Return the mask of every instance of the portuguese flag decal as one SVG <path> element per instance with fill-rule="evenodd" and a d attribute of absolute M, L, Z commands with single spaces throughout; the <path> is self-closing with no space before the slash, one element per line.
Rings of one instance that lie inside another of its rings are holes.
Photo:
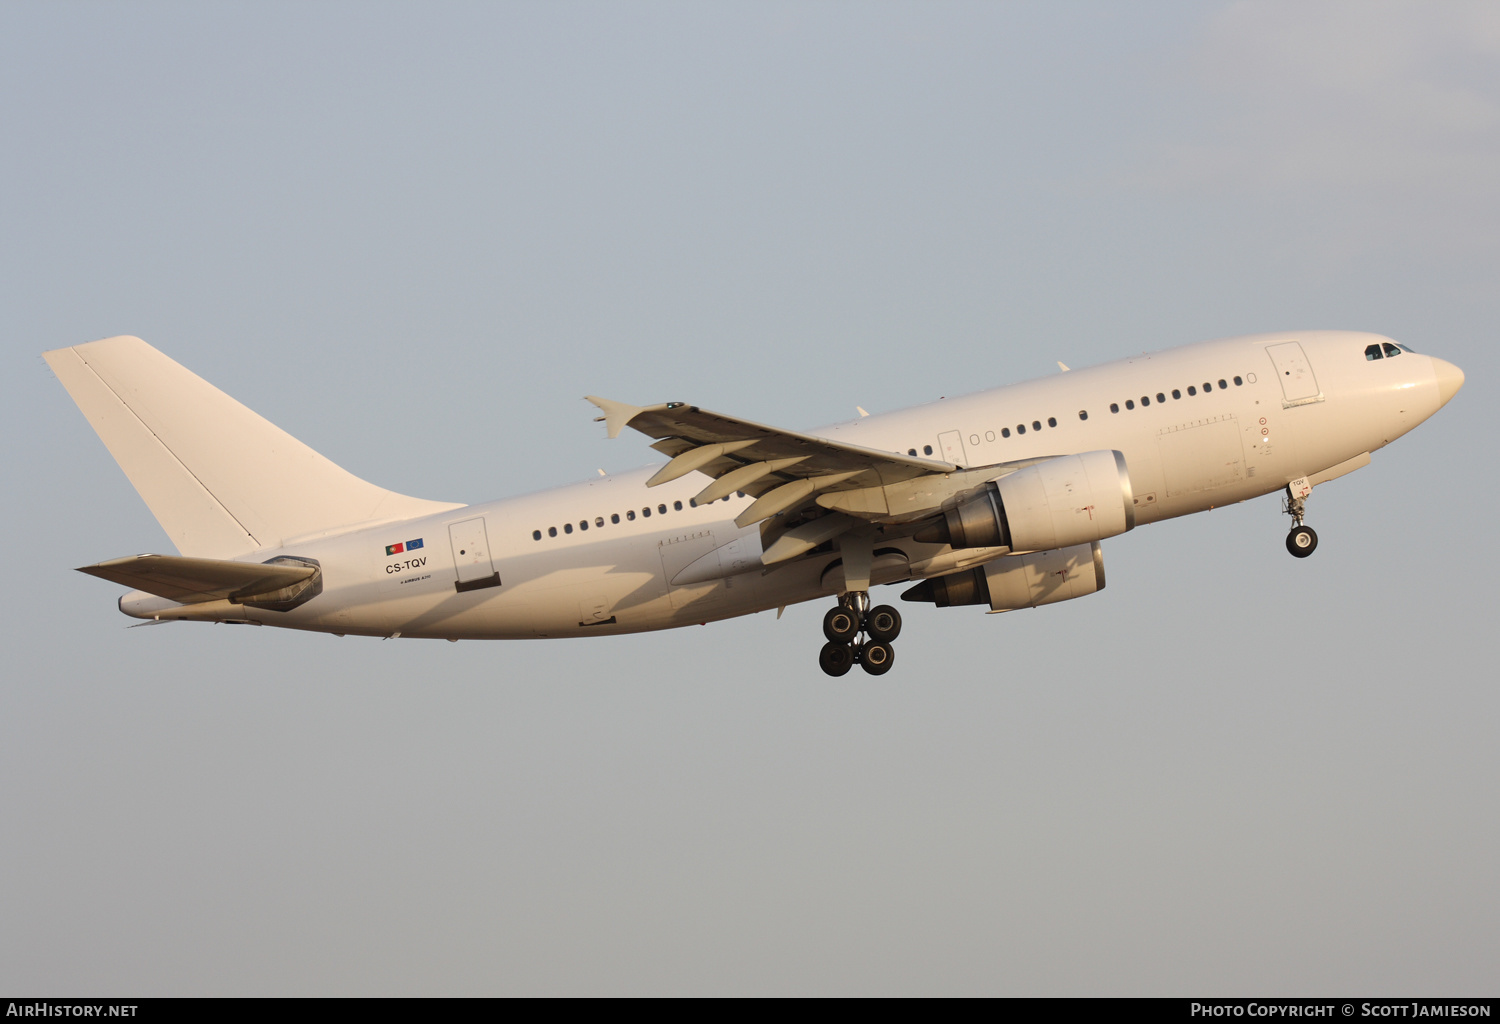
<path fill-rule="evenodd" d="M 423 548 L 423 539 L 410 540 L 404 543 L 398 543 L 386 546 L 385 550 L 385 554 L 389 556 L 417 550 Z"/>

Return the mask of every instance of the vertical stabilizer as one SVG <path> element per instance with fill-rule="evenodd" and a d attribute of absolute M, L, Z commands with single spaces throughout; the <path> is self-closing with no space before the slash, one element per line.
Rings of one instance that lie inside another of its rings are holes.
<path fill-rule="evenodd" d="M 138 338 L 122 336 L 47 352 L 45 358 L 182 555 L 226 558 L 280 545 L 282 540 L 353 524 L 414 517 L 462 506 L 406 496 L 380 488 L 352 475 Z"/>

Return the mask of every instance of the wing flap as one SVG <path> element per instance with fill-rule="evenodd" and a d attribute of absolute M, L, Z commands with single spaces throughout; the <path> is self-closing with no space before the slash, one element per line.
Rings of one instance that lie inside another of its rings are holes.
<path fill-rule="evenodd" d="M 716 479 L 694 499 L 699 502 L 714 500 L 738 489 L 759 499 L 735 520 L 743 526 L 782 513 L 794 513 L 816 494 L 859 487 L 879 487 L 928 476 L 954 473 L 961 468 L 951 463 L 869 448 L 735 418 L 682 403 L 637 406 L 593 396 L 587 398 L 602 411 L 611 438 L 627 425 L 653 439 L 653 447 L 673 460 L 650 481 L 653 486 L 698 471 Z"/>

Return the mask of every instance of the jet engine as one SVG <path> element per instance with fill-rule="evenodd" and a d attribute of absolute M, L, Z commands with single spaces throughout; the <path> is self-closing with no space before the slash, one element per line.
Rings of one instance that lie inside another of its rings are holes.
<path fill-rule="evenodd" d="M 996 559 L 978 568 L 951 575 L 924 580 L 901 594 L 903 600 L 932 602 L 941 607 L 987 603 L 995 611 L 1033 607 L 1092 594 L 1104 588 L 1105 580 L 1101 549 L 1097 541 L 1064 548 Z"/>
<path fill-rule="evenodd" d="M 1135 526 L 1133 494 L 1125 459 L 1119 451 L 1101 450 L 1049 459 L 988 482 L 978 495 L 946 511 L 942 519 L 918 531 L 913 538 L 925 543 L 946 543 L 955 548 L 1007 547 L 1014 551 L 1041 551 L 1090 543 L 1126 532 Z"/>

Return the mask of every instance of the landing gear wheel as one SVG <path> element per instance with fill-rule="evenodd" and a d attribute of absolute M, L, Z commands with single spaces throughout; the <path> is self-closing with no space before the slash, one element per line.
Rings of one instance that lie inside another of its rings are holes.
<path fill-rule="evenodd" d="M 825 615 L 823 623 L 823 631 L 829 643 L 846 644 L 851 642 L 860 630 L 861 623 L 859 614 L 841 604 L 829 610 Z"/>
<path fill-rule="evenodd" d="M 866 617 L 866 629 L 871 639 L 884 644 L 889 644 L 899 637 L 902 626 L 902 620 L 899 612 L 893 606 L 883 605 L 872 608 Z"/>
<path fill-rule="evenodd" d="M 1319 542 L 1316 533 L 1309 527 L 1298 525 L 1287 535 L 1286 546 L 1288 551 L 1295 557 L 1304 558 L 1312 554 Z"/>
<path fill-rule="evenodd" d="M 853 649 L 847 643 L 829 642 L 822 647 L 819 656 L 819 665 L 827 675 L 837 677 L 848 673 L 852 667 L 854 659 Z"/>
<path fill-rule="evenodd" d="M 892 646 L 888 643 L 877 641 L 871 641 L 861 646 L 859 660 L 865 671 L 872 675 L 881 675 L 889 671 L 894 662 L 894 652 Z"/>

